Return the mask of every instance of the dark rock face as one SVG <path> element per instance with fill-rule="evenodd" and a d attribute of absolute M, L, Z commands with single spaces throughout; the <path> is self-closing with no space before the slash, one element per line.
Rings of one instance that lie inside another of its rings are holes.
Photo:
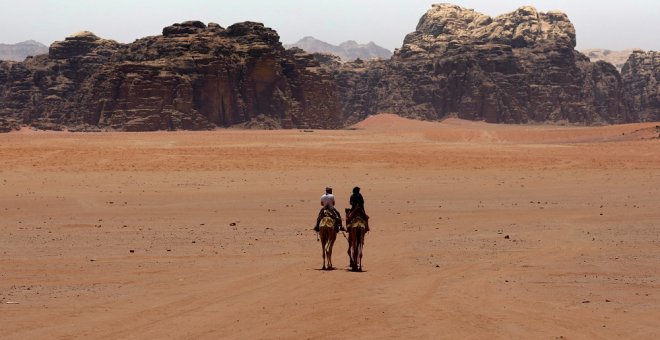
<path fill-rule="evenodd" d="M 285 51 L 276 32 L 258 23 L 246 22 L 233 25 L 225 29 L 216 24 L 205 25 L 197 20 L 165 27 L 161 36 L 147 37 L 126 45 L 99 38 L 89 32 L 82 32 L 51 45 L 48 55 L 38 56 L 22 63 L 0 62 L 0 124 L 7 129 L 23 123 L 45 129 L 61 129 L 66 126 L 74 130 L 94 130 L 106 128 L 128 131 L 142 131 L 166 129 L 205 129 L 267 119 L 271 125 L 284 128 L 337 128 L 341 126 L 336 87 L 332 78 L 310 55 Z"/>
<path fill-rule="evenodd" d="M 432 7 L 419 21 L 416 31 L 407 35 L 401 48 L 388 60 L 356 60 L 344 63 L 337 57 L 325 54 L 309 54 L 298 48 L 284 49 L 276 32 L 259 23 L 243 22 L 224 28 L 217 24 L 189 21 L 165 27 L 162 35 L 144 38 L 127 45 L 102 39 L 89 32 L 81 32 L 51 45 L 47 55 L 39 55 L 20 62 L 0 61 L 0 132 L 6 132 L 26 124 L 42 129 L 149 131 L 171 129 L 205 129 L 234 126 L 246 128 L 339 128 L 356 122 L 371 114 L 389 112 L 416 119 L 437 120 L 450 116 L 496 123 L 560 122 L 586 124 L 619 123 L 660 119 L 658 52 L 634 52 L 623 68 L 623 77 L 612 64 L 604 62 L 591 63 L 587 57 L 575 50 L 576 33 L 566 15 L 560 12 L 539 13 L 533 7 L 522 7 L 514 12 L 493 18 L 458 6 L 440 4 Z"/>
<path fill-rule="evenodd" d="M 407 117 L 435 120 L 450 116 L 497 123 L 522 123 L 535 122 L 614 123 L 634 121 L 624 103 L 621 79 L 616 69 L 607 63 L 590 63 L 588 58 L 575 50 L 575 30 L 565 14 L 558 12 L 540 13 L 531 7 L 523 7 L 512 13 L 493 18 L 458 6 L 442 4 L 434 6 L 421 18 L 416 31 L 407 35 L 402 46 L 388 62 L 348 63 L 335 71 L 342 94 L 345 120 L 354 121 L 377 112 L 393 112 Z"/>
<path fill-rule="evenodd" d="M 622 73 L 624 88 L 627 94 L 626 98 L 631 111 L 639 114 L 640 121 L 660 121 L 660 53 L 652 51 L 646 52 L 638 51 L 634 51 L 627 60 L 622 69 Z"/>

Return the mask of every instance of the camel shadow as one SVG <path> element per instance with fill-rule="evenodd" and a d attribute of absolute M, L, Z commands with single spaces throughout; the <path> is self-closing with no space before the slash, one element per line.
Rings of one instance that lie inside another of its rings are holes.
<path fill-rule="evenodd" d="M 358 273 L 366 273 L 367 271 L 363 269 L 361 270 L 354 270 L 350 268 L 347 268 L 346 270 L 347 272 Z"/>
<path fill-rule="evenodd" d="M 319 268 L 314 268 L 315 271 L 333 271 L 337 269 L 338 268 L 332 267 L 334 268 L 325 268 L 327 269 Z"/>

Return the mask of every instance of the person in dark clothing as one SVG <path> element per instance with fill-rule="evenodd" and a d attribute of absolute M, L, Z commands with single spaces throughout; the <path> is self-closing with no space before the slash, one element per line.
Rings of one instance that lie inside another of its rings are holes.
<path fill-rule="evenodd" d="M 360 188 L 359 187 L 355 187 L 354 186 L 352 195 L 350 197 L 349 202 L 351 206 L 351 209 L 353 210 L 358 206 L 362 206 L 360 207 L 364 208 L 364 199 L 360 192 Z"/>
<path fill-rule="evenodd" d="M 351 206 L 351 210 L 346 219 L 347 226 L 354 216 L 358 216 L 358 214 L 363 214 L 366 220 L 366 231 L 369 232 L 369 226 L 368 221 L 369 217 L 366 213 L 364 206 L 364 199 L 360 192 L 360 188 L 356 186 L 353 188 L 353 192 L 350 197 L 349 202 Z"/>

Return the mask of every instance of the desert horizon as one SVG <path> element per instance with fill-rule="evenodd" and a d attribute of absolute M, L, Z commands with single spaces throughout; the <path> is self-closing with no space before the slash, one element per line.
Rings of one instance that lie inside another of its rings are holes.
<path fill-rule="evenodd" d="M 660 205 L 660 129 L 655 122 L 589 127 L 545 125 L 501 125 L 450 119 L 439 122 L 416 121 L 381 113 L 343 130 L 240 130 L 82 133 L 24 130 L 0 135 L 0 269 L 0 337 L 9 339 L 42 338 L 439 338 L 657 338 L 660 334 L 658 257 Z M 325 185 L 333 185 L 339 211 L 344 212 L 352 186 L 361 186 L 371 227 L 365 241 L 362 273 L 348 271 L 347 242 L 340 232 L 333 253 L 334 271 L 321 271 L 321 248 L 312 229 Z"/>

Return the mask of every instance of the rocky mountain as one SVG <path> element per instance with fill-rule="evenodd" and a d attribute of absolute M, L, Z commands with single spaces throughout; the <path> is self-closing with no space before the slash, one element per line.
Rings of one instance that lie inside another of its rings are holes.
<path fill-rule="evenodd" d="M 622 68 L 623 87 L 626 93 L 626 101 L 631 111 L 637 113 L 641 121 L 660 121 L 660 52 L 649 51 L 645 52 L 638 50 L 634 50 Z"/>
<path fill-rule="evenodd" d="M 351 40 L 342 43 L 338 46 L 327 43 L 309 36 L 304 38 L 293 44 L 286 44 L 285 48 L 297 47 L 311 53 L 319 53 L 336 55 L 344 61 L 352 61 L 358 59 L 366 60 L 373 59 L 388 59 L 392 56 L 392 52 L 372 42 L 365 44 L 359 44 L 356 42 Z"/>
<path fill-rule="evenodd" d="M 0 60 L 17 61 L 23 61 L 26 57 L 30 56 L 34 56 L 42 54 L 48 53 L 48 46 L 42 44 L 36 41 L 32 40 L 22 42 L 15 44 L 0 44 Z"/>
<path fill-rule="evenodd" d="M 636 114 L 630 112 L 625 104 L 621 77 L 613 66 L 603 62 L 591 63 L 587 57 L 575 50 L 576 30 L 563 12 L 542 13 L 528 6 L 494 18 L 465 8 L 448 4 L 436 4 L 420 20 L 415 31 L 406 36 L 402 47 L 395 51 L 391 60 L 368 63 L 347 63 L 334 70 L 340 88 L 344 120 L 353 122 L 378 112 L 390 112 L 413 118 L 435 120 L 449 116 L 498 123 L 562 122 L 592 124 L 637 121 Z"/>
<path fill-rule="evenodd" d="M 636 52 L 632 53 L 620 74 L 612 64 L 600 61 L 594 63 L 575 49 L 576 31 L 566 15 L 560 12 L 541 13 L 529 5 L 495 18 L 454 5 L 440 4 L 432 7 L 389 59 L 363 60 L 342 63 L 338 57 L 326 54 L 309 54 L 299 48 L 284 49 L 276 32 L 260 23 L 244 22 L 224 28 L 216 24 L 191 21 L 165 27 L 161 35 L 143 38 L 127 45 L 100 38 L 89 32 L 81 32 L 51 45 L 48 54 L 27 58 L 24 62 L 0 61 L 0 131 L 8 131 L 24 124 L 43 129 L 147 131 L 169 129 L 204 129 L 233 126 L 249 128 L 339 128 L 361 120 L 371 114 L 386 112 L 417 119 L 434 120 L 452 117 L 498 123 L 556 123 L 599 124 L 659 120 L 658 52 Z"/>
<path fill-rule="evenodd" d="M 81 32 L 51 45 L 48 54 L 30 58 L 23 62 L 0 62 L 0 123 L 5 130 L 23 123 L 45 129 L 95 130 L 101 128 L 134 131 L 169 129 L 204 129 L 241 124 L 279 128 L 336 128 L 342 126 L 337 105 L 338 100 L 333 78 L 308 54 L 283 49 L 276 32 L 260 23 L 247 22 L 235 24 L 225 29 L 216 24 L 205 25 L 197 20 L 165 27 L 162 35 L 144 38 L 127 45 L 102 39 L 89 32 Z"/>
<path fill-rule="evenodd" d="M 592 62 L 603 61 L 613 64 L 620 72 L 623 67 L 629 56 L 633 53 L 634 49 L 630 49 L 618 51 L 614 51 L 606 49 L 586 49 L 581 51 L 581 53 L 585 54 Z"/>

